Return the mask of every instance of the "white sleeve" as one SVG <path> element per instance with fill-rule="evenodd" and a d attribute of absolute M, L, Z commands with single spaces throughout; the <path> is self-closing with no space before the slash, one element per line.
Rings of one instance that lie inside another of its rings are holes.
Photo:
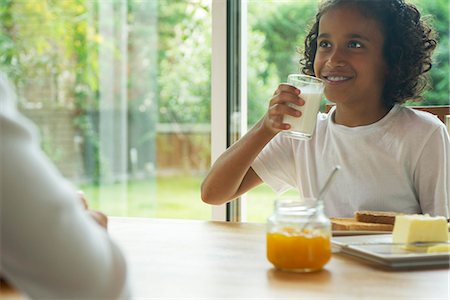
<path fill-rule="evenodd" d="M 0 86 L 0 230 L 0 250 L 1 254 L 0 273 L 18 289 L 34 299 L 116 299 L 129 297 L 126 276 L 126 264 L 122 253 L 109 237 L 106 231 L 96 224 L 84 211 L 74 189 L 58 172 L 42 152 L 34 139 L 29 122 L 18 113 L 7 100 Z"/>
<path fill-rule="evenodd" d="M 419 199 L 421 208 L 423 213 L 427 213 L 433 215 L 439 215 L 449 218 L 450 204 L 450 138 L 445 126 L 441 126 L 435 129 L 426 142 L 420 156 L 415 169 L 414 178 L 414 182 Z"/>
<path fill-rule="evenodd" d="M 251 166 L 258 176 L 276 192 L 280 194 L 288 190 L 293 187 L 296 187 L 296 179 L 295 161 L 292 144 L 290 144 L 290 138 L 284 138 L 279 134 L 267 144 L 259 154 Z"/>

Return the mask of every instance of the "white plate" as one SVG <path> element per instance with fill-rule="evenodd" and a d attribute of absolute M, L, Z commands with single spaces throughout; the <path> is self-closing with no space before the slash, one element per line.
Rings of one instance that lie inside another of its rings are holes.
<path fill-rule="evenodd" d="M 333 230 L 332 232 L 332 236 L 344 236 L 363 235 L 372 235 L 385 234 L 389 234 L 392 232 L 384 231 L 365 231 L 357 230 L 359 231 L 345 230 Z"/>
<path fill-rule="evenodd" d="M 392 244 L 392 234 L 387 234 L 376 236 L 361 236 L 333 237 L 332 244 L 333 253 L 340 253 L 354 257 L 384 267 L 392 269 L 410 269 L 432 267 L 444 267 L 448 268 L 450 264 L 450 253 L 441 252 L 429 253 L 421 251 L 407 251 L 404 244 Z"/>

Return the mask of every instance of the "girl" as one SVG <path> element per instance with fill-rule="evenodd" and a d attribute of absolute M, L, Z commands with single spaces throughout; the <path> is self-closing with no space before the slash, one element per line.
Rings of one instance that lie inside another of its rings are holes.
<path fill-rule="evenodd" d="M 444 124 L 430 114 L 413 110 L 399 105 L 406 100 L 418 96 L 425 86 L 424 75 L 431 67 L 431 55 L 436 45 L 432 30 L 421 18 L 417 8 L 400 0 L 330 0 L 322 2 L 316 17 L 315 22 L 306 38 L 304 58 L 301 62 L 305 73 L 325 80 L 325 96 L 337 105 L 327 114 L 319 114 L 314 135 L 310 141 L 294 140 L 277 133 L 290 127 L 283 122 L 283 115 L 289 115 L 301 118 L 301 113 L 288 106 L 289 102 L 299 105 L 304 105 L 300 90 L 286 84 L 279 85 L 270 101 L 268 112 L 245 136 L 227 150 L 214 164 L 202 185 L 202 200 L 211 204 L 222 204 L 239 196 L 263 181 L 280 193 L 292 187 L 297 188 L 307 197 L 315 197 L 335 165 L 341 165 L 341 170 L 324 198 L 326 214 L 331 217 L 351 217 L 356 210 L 374 210 L 410 213 L 425 213 L 449 217 L 450 179 L 450 139 Z"/>

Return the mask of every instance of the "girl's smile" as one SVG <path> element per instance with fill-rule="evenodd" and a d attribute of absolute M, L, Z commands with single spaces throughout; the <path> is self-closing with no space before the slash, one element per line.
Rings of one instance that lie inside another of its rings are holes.
<path fill-rule="evenodd" d="M 346 75 L 342 75 L 339 73 L 334 73 L 330 72 L 321 75 L 322 79 L 324 79 L 327 84 L 330 85 L 336 85 L 344 83 L 353 79 L 353 76 Z"/>

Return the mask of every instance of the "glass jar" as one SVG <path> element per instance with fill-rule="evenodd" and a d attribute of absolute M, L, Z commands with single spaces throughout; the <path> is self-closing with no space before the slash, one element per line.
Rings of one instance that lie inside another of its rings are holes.
<path fill-rule="evenodd" d="M 299 200 L 284 199 L 276 200 L 274 213 L 268 218 L 266 239 L 267 245 L 267 258 L 277 269 L 295 272 L 311 272 L 321 270 L 331 257 L 331 222 L 325 215 L 323 211 L 323 201 L 316 202 L 314 198 L 307 198 L 301 201 Z"/>

